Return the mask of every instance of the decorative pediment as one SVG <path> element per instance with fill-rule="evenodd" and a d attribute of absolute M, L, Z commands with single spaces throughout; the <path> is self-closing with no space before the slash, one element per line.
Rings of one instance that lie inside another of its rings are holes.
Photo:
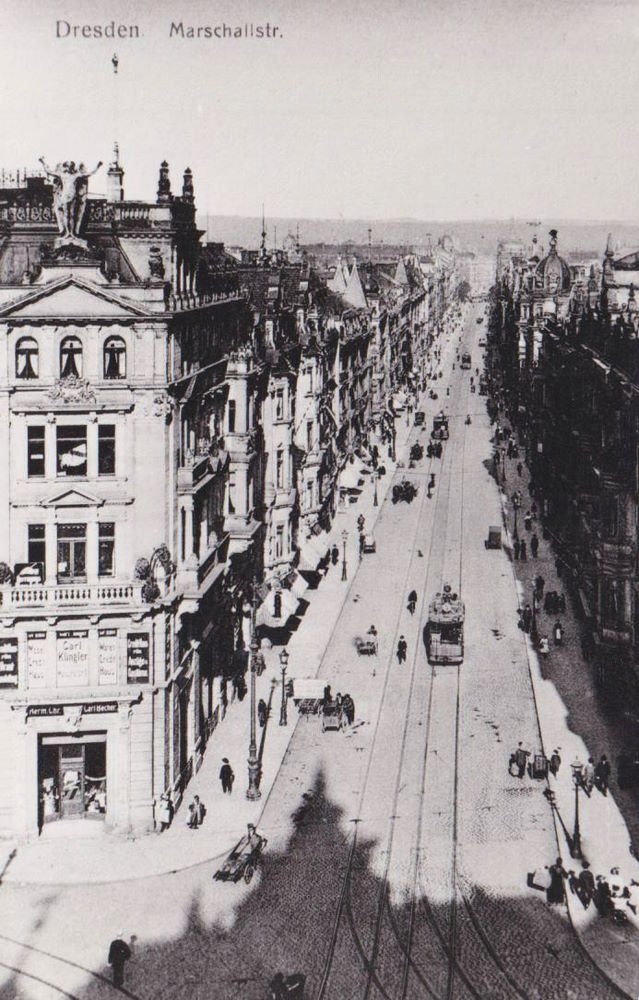
<path fill-rule="evenodd" d="M 128 319 L 148 316 L 147 312 L 138 306 L 115 295 L 109 290 L 84 281 L 74 276 L 67 275 L 63 278 L 37 287 L 31 286 L 26 294 L 0 307 L 0 318 L 69 318 L 96 319 L 113 318 Z"/>
<path fill-rule="evenodd" d="M 90 494 L 76 489 L 70 488 L 42 501 L 40 506 L 47 507 L 63 508 L 84 507 L 93 507 L 102 506 L 105 501 Z"/>

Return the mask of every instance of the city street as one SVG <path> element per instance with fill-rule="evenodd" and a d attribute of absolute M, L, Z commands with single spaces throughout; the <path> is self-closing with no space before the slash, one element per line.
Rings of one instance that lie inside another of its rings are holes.
<path fill-rule="evenodd" d="M 441 456 L 396 469 L 393 484 L 406 475 L 419 489 L 413 503 L 392 503 L 390 483 L 375 526 L 376 550 L 349 567 L 346 599 L 333 631 L 316 629 L 320 678 L 355 702 L 355 723 L 347 730 L 322 732 L 320 718 L 300 718 L 289 704 L 289 724 L 297 724 L 259 820 L 259 832 L 269 839 L 262 865 L 250 885 L 211 881 L 219 863 L 206 860 L 190 868 L 137 881 L 73 886 L 3 884 L 0 888 L 0 996 L 4 998 L 95 998 L 115 995 L 106 958 L 109 942 L 119 928 L 134 945 L 123 992 L 130 997 L 203 998 L 263 1000 L 275 972 L 306 975 L 306 996 L 315 1000 L 410 1000 L 414 998 L 596 1000 L 636 995 L 639 985 L 636 961 L 607 968 L 605 949 L 585 948 L 581 938 L 597 936 L 597 916 L 590 907 L 588 927 L 563 906 L 549 907 L 544 893 L 527 886 L 528 872 L 542 885 L 558 853 L 572 865 L 541 781 L 510 776 L 508 760 L 520 740 L 532 754 L 547 750 L 546 707 L 553 740 L 570 739 L 563 716 L 547 692 L 539 697 L 540 677 L 529 639 L 517 625 L 518 588 L 507 551 L 484 547 L 490 525 L 501 525 L 503 496 L 492 474 L 492 430 L 483 398 L 470 389 L 482 366 L 483 302 L 464 306 L 464 323 L 442 334 L 437 400 L 422 398 L 426 424 L 411 429 L 409 441 L 427 443 L 435 413 L 444 408 L 451 430 Z M 430 600 L 448 583 L 465 601 L 465 653 L 462 665 L 428 666 L 423 632 Z M 374 624 L 380 637 L 377 656 L 359 656 L 353 641 Z M 617 932 L 630 956 L 635 955 L 637 932 L 632 923 Z M 624 837 L 614 802 L 607 799 L 613 838 Z M 401 635 L 407 642 L 407 661 L 399 663 L 395 652 Z M 461 370 L 458 358 L 465 349 L 472 354 L 472 369 Z M 304 662 L 290 663 L 292 677 L 306 677 Z M 419 597 L 414 615 L 407 607 L 407 594 L 414 589 Z M 566 822 L 572 823 L 570 793 L 565 800 Z M 436 485 L 429 499 L 427 483 L 434 473 Z M 599 848 L 591 835 L 592 861 Z"/>

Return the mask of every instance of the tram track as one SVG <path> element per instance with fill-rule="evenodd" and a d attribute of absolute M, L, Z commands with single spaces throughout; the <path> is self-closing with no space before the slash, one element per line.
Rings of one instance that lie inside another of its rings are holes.
<path fill-rule="evenodd" d="M 460 667 L 431 668 L 427 678 L 417 670 L 423 647 L 421 630 L 414 646 L 403 727 L 385 837 L 379 839 L 377 853 L 383 862 L 378 875 L 353 868 L 362 833 L 356 824 L 334 923 L 331 943 L 317 1000 L 478 1000 L 527 1000 L 537 993 L 531 984 L 527 989 L 493 942 L 490 910 L 486 921 L 473 905 L 458 869 L 458 850 L 463 833 L 459 816 L 462 677 Z M 440 466 L 433 507 L 429 510 L 430 540 L 422 547 L 428 559 L 422 585 L 418 620 L 422 623 L 426 598 L 446 581 L 462 595 L 465 496 L 466 467 L 467 429 L 457 417 L 454 438 L 447 443 Z M 412 749 L 419 754 L 421 773 L 409 882 L 407 915 L 392 899 L 391 885 L 396 871 L 396 838 L 401 846 L 400 823 L 408 820 L 400 815 L 400 794 L 408 783 L 405 765 L 410 762 Z M 331 969 L 338 942 L 347 934 L 361 971 L 332 991 Z M 448 728 L 451 765 L 446 775 L 449 809 L 438 810 L 438 736 Z M 361 820 L 365 801 L 394 654 L 391 647 L 358 813 Z M 404 590 L 410 577 L 424 506 L 423 494 Z M 437 884 L 437 863 L 430 846 L 439 851 L 445 877 Z M 470 403 L 468 381 L 464 379 L 455 395 Z M 435 847 L 433 833 L 426 828 L 428 820 L 435 831 L 439 822 L 440 843 Z M 395 630 L 396 641 L 404 612 L 400 607 Z M 410 742 L 421 729 L 420 745 L 416 750 Z M 450 400 L 456 414 L 461 414 L 460 400 Z M 429 474 L 419 469 L 410 470 L 419 480 Z M 614 985 L 602 970 L 598 970 L 607 986 Z M 358 878 L 363 883 L 357 899 Z"/>

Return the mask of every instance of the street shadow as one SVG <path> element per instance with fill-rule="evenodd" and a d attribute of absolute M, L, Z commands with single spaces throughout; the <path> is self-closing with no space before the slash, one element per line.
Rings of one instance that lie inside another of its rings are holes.
<path fill-rule="evenodd" d="M 202 866 L 185 913 L 184 930 L 172 940 L 135 941 L 134 955 L 126 967 L 124 993 L 133 1000 L 266 1000 L 270 980 L 277 973 L 306 976 L 305 1000 L 318 997 L 322 982 L 324 1000 L 358 1000 L 368 994 L 392 1000 L 400 995 L 405 979 L 410 1000 L 446 996 L 455 927 L 454 964 L 455 994 L 497 1000 L 518 996 L 538 1000 L 609 1000 L 620 995 L 578 945 L 562 907 L 548 907 L 544 893 L 523 887 L 516 896 L 499 895 L 480 884 L 458 879 L 458 903 L 454 913 L 450 904 L 433 897 L 427 889 L 428 859 L 415 866 L 413 850 L 405 856 L 405 888 L 389 891 L 371 852 L 378 845 L 331 800 L 322 771 L 300 795 L 290 820 L 290 837 L 279 850 L 267 849 L 251 885 L 213 882 L 214 867 Z M 107 964 L 100 970 L 86 970 L 87 984 L 71 993 L 51 983 L 51 995 L 87 1000 L 116 996 Z M 29 976 L 17 966 L 0 991 L 3 998 L 28 995 Z M 154 890 L 167 897 L 155 879 L 143 884 L 152 907 Z M 51 975 L 54 979 L 60 959 L 52 955 Z M 395 848 L 394 865 L 403 863 Z M 184 909 L 177 891 L 176 906 Z"/>

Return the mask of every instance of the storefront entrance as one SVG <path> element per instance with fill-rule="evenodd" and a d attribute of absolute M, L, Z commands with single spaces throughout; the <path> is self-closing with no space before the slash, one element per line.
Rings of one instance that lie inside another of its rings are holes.
<path fill-rule="evenodd" d="M 106 770 L 106 733 L 84 733 L 80 735 L 61 735 L 41 736 L 38 751 L 38 775 L 40 827 L 45 823 L 61 819 L 85 818 L 104 819 L 106 815 L 107 795 Z"/>

